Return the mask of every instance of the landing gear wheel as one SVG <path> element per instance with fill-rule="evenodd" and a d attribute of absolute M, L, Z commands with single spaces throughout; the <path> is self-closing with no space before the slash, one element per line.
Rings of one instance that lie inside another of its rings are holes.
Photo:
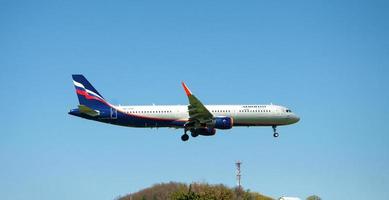
<path fill-rule="evenodd" d="M 187 141 L 189 138 L 188 133 L 187 135 L 186 133 L 182 135 L 181 138 L 182 141 Z"/>
<path fill-rule="evenodd" d="M 191 136 L 194 137 L 196 137 L 200 134 L 194 133 L 196 132 L 191 132 Z"/>
<path fill-rule="evenodd" d="M 279 135 L 276 131 L 277 126 L 276 128 L 276 126 L 272 126 L 274 134 L 273 133 L 273 137 L 277 138 Z"/>

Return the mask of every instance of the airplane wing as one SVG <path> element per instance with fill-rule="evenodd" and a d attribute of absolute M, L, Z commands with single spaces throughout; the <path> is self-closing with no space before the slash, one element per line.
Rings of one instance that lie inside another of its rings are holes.
<path fill-rule="evenodd" d="M 182 82 L 182 85 L 188 97 L 189 101 L 188 109 L 189 113 L 189 120 L 185 126 L 188 127 L 204 127 L 206 123 L 211 122 L 213 118 L 213 116 L 209 110 L 202 104 L 200 100 L 196 98 L 185 84 L 186 83 Z"/>

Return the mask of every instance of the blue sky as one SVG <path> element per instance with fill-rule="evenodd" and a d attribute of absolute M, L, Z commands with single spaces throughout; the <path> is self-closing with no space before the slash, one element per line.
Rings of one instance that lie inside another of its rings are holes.
<path fill-rule="evenodd" d="M 165 1 L 161 2 L 141 1 L 0 1 L 0 89 L 2 106 L 0 140 L 0 199 L 111 199 L 156 183 L 169 181 L 222 183 L 231 186 L 235 185 L 234 160 L 243 160 L 243 187 L 277 198 L 284 195 L 304 198 L 314 193 L 325 199 L 389 199 L 389 129 L 387 125 L 389 109 L 388 81 L 389 45 L 388 2 L 382 1 L 298 1 Z M 206 104 L 231 104 L 272 103 L 288 106 L 302 118 L 298 124 L 279 128 L 280 137 L 274 140 L 271 128 L 237 128 L 227 131 L 219 131 L 215 137 L 199 137 L 186 143 L 180 142 L 181 130 L 167 129 L 141 129 L 117 127 L 76 118 L 67 114 L 68 110 L 77 106 L 77 100 L 71 80 L 72 73 L 83 73 L 110 102 L 117 104 L 186 104 L 187 100 L 179 81 L 184 80 L 195 94 Z"/>

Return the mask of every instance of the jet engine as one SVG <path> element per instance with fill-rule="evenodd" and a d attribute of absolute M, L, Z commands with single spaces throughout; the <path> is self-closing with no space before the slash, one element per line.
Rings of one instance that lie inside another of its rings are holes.
<path fill-rule="evenodd" d="M 211 126 L 217 129 L 231 129 L 233 126 L 233 119 L 230 117 L 215 117 L 212 122 Z"/>

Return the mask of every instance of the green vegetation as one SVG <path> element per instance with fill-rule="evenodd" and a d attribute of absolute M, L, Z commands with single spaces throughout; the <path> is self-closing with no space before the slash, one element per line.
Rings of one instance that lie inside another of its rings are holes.
<path fill-rule="evenodd" d="M 307 196 L 306 200 L 321 200 L 321 198 L 319 196 L 313 195 L 308 197 Z"/>
<path fill-rule="evenodd" d="M 240 188 L 230 188 L 224 185 L 220 184 L 216 185 L 212 185 L 205 183 L 193 183 L 189 185 L 181 183 L 169 182 L 171 183 L 167 183 L 157 184 L 149 188 L 144 189 L 135 193 L 127 195 L 123 197 L 117 198 L 120 200 L 273 200 L 273 198 L 268 197 L 255 192 L 246 191 Z"/>

